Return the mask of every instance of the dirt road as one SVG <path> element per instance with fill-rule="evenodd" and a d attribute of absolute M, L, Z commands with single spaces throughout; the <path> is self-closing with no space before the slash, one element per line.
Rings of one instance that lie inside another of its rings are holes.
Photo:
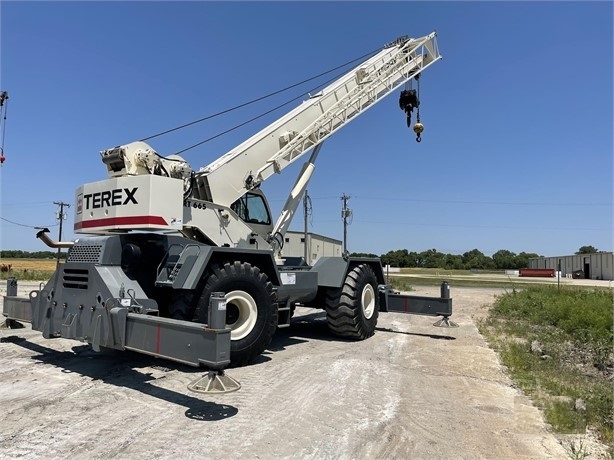
<path fill-rule="evenodd" d="M 495 355 L 477 331 L 473 318 L 482 315 L 500 289 L 453 288 L 455 330 L 431 327 L 435 318 L 382 313 L 375 336 L 363 342 L 344 342 L 330 336 L 322 313 L 311 310 L 298 311 L 292 328 L 279 331 L 270 348 L 257 364 L 228 371 L 243 384 L 239 392 L 212 397 L 190 392 L 185 387 L 203 371 L 126 352 L 92 352 L 87 345 L 62 339 L 46 340 L 30 328 L 0 331 L 0 458 L 184 458 L 419 459 L 567 459 L 566 450 L 547 429 L 539 411 L 510 384 Z M 438 295 L 438 287 L 418 289 L 417 294 Z"/>

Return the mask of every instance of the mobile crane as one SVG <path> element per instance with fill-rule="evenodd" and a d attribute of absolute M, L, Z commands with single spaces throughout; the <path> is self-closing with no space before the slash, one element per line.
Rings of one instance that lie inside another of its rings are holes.
<path fill-rule="evenodd" d="M 4 313 L 8 318 L 26 320 L 46 338 L 61 337 L 89 342 L 96 351 L 103 347 L 140 352 L 213 369 L 248 364 L 267 348 L 276 329 L 289 325 L 296 305 L 325 309 L 329 326 L 334 335 L 359 340 L 373 336 L 380 311 L 397 311 L 443 317 L 443 324 L 451 314 L 451 299 L 443 284 L 441 298 L 412 297 L 393 292 L 387 287 L 380 259 L 344 257 L 322 257 L 311 267 L 302 260 L 283 256 L 284 236 L 314 170 L 316 158 L 324 141 L 348 123 L 441 58 L 434 33 L 418 38 L 402 37 L 389 44 L 336 81 L 207 166 L 196 171 L 179 155 L 162 156 L 141 140 L 100 152 L 109 178 L 77 188 L 74 231 L 85 235 L 72 242 L 55 242 L 42 230 L 36 235 L 50 246 L 69 248 L 67 257 L 44 287 L 30 293 L 29 299 L 5 296 Z M 311 151 L 278 219 L 274 222 L 260 186 L 267 178 L 281 171 Z M 420 104 L 414 91 L 403 91 L 399 105 L 408 114 Z M 423 128 L 419 119 L 414 129 L 419 138 Z"/>

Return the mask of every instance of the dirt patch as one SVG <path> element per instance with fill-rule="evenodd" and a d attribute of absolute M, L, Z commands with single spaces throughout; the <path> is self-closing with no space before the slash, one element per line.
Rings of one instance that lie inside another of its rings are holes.
<path fill-rule="evenodd" d="M 338 340 L 330 335 L 322 312 L 299 308 L 291 328 L 280 330 L 257 364 L 228 371 L 243 384 L 239 392 L 211 397 L 189 392 L 186 388 L 202 371 L 128 352 L 94 352 L 86 345 L 62 339 L 46 340 L 30 328 L 0 331 L 0 398 L 4 422 L 0 426 L 0 449 L 8 457 L 175 458 L 201 456 L 209 458 L 402 458 L 525 458 L 567 458 L 566 450 L 550 432 L 538 410 L 511 384 L 497 357 L 477 331 L 474 318 L 482 316 L 501 289 L 452 288 L 456 329 L 433 328 L 434 318 L 383 312 L 375 336 L 361 343 Z M 439 287 L 416 288 L 415 294 L 438 296 Z"/>

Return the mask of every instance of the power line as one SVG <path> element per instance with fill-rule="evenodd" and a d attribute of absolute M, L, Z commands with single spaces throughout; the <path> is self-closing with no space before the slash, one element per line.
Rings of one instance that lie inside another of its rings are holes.
<path fill-rule="evenodd" d="M 52 202 L 50 201 L 40 201 L 38 202 L 20 202 L 2 203 L 2 207 L 10 207 L 14 206 L 27 207 L 39 206 L 52 204 Z"/>
<path fill-rule="evenodd" d="M 16 225 L 29 228 L 37 229 L 41 229 L 47 227 L 53 227 L 58 225 L 60 224 L 55 224 L 44 226 L 34 226 L 20 223 L 12 221 L 8 219 L 1 217 L 0 216 L 0 220 Z"/>

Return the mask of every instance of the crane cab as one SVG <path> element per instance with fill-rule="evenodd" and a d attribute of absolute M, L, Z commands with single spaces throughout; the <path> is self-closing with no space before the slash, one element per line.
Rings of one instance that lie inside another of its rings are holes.
<path fill-rule="evenodd" d="M 231 210 L 235 212 L 242 221 L 252 228 L 254 232 L 264 237 L 272 232 L 273 226 L 270 209 L 264 193 L 259 189 L 254 189 L 247 192 L 230 206 Z"/>

